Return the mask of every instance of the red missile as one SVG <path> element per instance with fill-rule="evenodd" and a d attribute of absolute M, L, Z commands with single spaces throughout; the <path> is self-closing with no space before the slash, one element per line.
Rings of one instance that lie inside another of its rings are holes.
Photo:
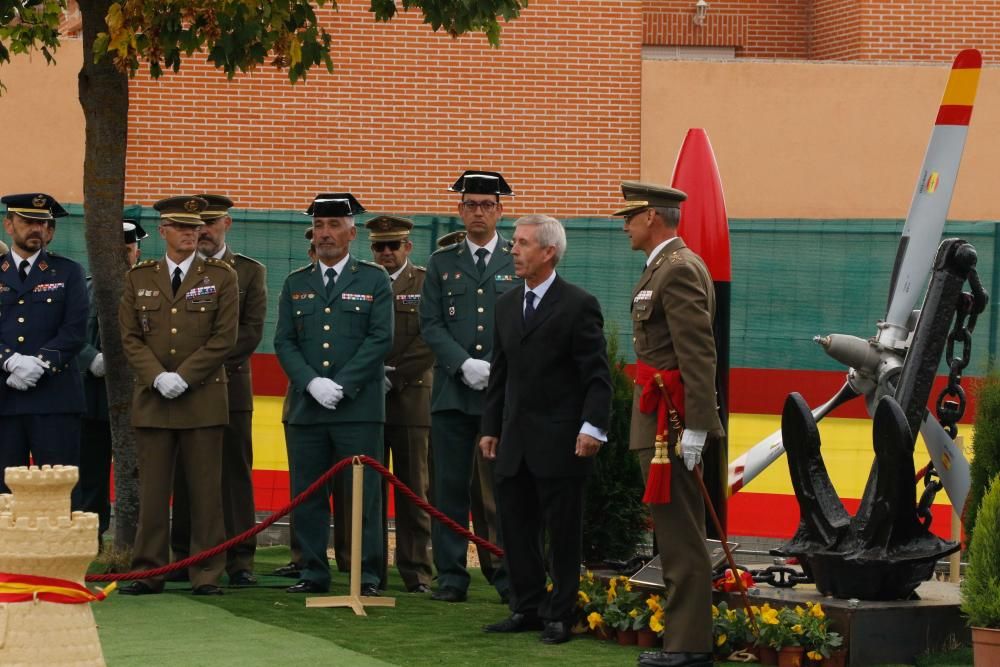
<path fill-rule="evenodd" d="M 671 186 L 685 192 L 689 197 L 681 205 L 681 218 L 678 233 L 688 247 L 703 259 L 713 279 L 716 296 L 716 314 L 714 328 L 717 353 L 717 386 L 720 416 L 724 428 L 728 431 L 731 255 L 729 229 L 721 179 L 712 147 L 704 128 L 689 129 L 676 161 Z M 728 441 L 724 438 L 717 447 L 706 449 L 703 464 L 704 480 L 723 527 L 726 531 L 726 505 L 728 493 Z M 715 533 L 714 526 L 709 521 L 706 528 L 710 536 Z"/>

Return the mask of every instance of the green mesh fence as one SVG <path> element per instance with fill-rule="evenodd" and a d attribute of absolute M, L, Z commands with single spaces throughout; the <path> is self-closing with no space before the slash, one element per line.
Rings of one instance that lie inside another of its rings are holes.
<path fill-rule="evenodd" d="M 731 360 L 732 367 L 791 369 L 842 369 L 812 342 L 813 335 L 837 332 L 868 338 L 875 333 L 874 323 L 885 314 L 891 271 L 903 220 L 731 220 L 732 263 Z M 568 250 L 559 268 L 560 274 L 591 292 L 601 301 L 608 327 L 616 326 L 623 352 L 631 351 L 629 312 L 631 290 L 644 265 L 644 256 L 630 250 L 619 220 L 604 218 L 574 218 L 564 220 L 568 235 Z M 286 273 L 307 263 L 308 242 L 302 236 L 311 219 L 299 212 L 236 210 L 228 241 L 231 247 L 266 264 L 271 302 L 261 352 L 273 353 L 272 336 L 277 313 L 276 300 Z M 996 222 L 953 222 L 946 225 L 945 236 L 965 238 L 978 249 L 980 278 L 993 296 L 1000 288 Z M 452 216 L 413 215 L 413 262 L 425 264 L 438 236 L 462 227 L 459 219 Z M 52 248 L 87 265 L 82 223 L 82 206 L 70 205 L 70 217 L 60 219 Z M 996 326 L 997 308 L 992 305 L 977 324 L 970 375 L 984 375 L 988 359 L 997 353 Z M 132 207 L 126 213 L 139 219 L 151 236 L 141 244 L 144 258 L 160 257 L 164 248 L 156 230 L 157 215 L 151 208 Z M 363 215 L 353 250 L 359 257 L 370 258 Z M 509 238 L 513 220 L 502 222 L 500 232 Z"/>

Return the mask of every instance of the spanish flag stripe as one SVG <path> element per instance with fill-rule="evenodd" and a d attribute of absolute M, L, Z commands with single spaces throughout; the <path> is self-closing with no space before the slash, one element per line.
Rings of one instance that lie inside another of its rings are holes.
<path fill-rule="evenodd" d="M 965 105 L 958 106 L 950 105 L 941 105 L 934 125 L 968 126 L 970 122 L 973 107 Z"/>
<path fill-rule="evenodd" d="M 942 106 L 949 105 L 974 105 L 981 69 L 962 69 L 952 70 L 947 86 L 942 99 Z"/>

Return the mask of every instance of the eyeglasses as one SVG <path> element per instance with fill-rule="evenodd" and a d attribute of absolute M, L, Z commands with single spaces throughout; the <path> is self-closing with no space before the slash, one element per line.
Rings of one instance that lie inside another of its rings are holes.
<path fill-rule="evenodd" d="M 460 205 L 463 209 L 469 212 L 474 212 L 478 207 L 485 213 L 489 213 L 495 210 L 498 206 L 497 202 L 486 200 L 488 201 L 463 201 Z"/>
<path fill-rule="evenodd" d="M 395 240 L 393 241 L 386 241 L 374 242 L 370 245 L 375 252 L 382 252 L 387 248 L 393 251 L 399 250 L 403 242 L 399 240 Z"/>

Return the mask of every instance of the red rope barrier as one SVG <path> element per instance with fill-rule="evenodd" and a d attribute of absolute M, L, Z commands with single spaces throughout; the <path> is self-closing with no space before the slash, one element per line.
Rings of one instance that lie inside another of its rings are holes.
<path fill-rule="evenodd" d="M 85 577 L 85 581 L 130 581 L 156 577 L 194 565 L 214 556 L 220 554 L 267 529 L 279 519 L 285 516 L 330 481 L 333 475 L 350 465 L 355 457 L 348 457 L 336 463 L 306 489 L 286 505 L 249 530 L 203 552 L 158 568 L 119 574 L 92 574 Z M 412 502 L 455 532 L 462 535 L 474 543 L 485 548 L 498 557 L 503 557 L 503 550 L 486 540 L 475 535 L 418 496 L 378 461 L 365 455 L 356 457 L 363 463 L 377 472 Z"/>

